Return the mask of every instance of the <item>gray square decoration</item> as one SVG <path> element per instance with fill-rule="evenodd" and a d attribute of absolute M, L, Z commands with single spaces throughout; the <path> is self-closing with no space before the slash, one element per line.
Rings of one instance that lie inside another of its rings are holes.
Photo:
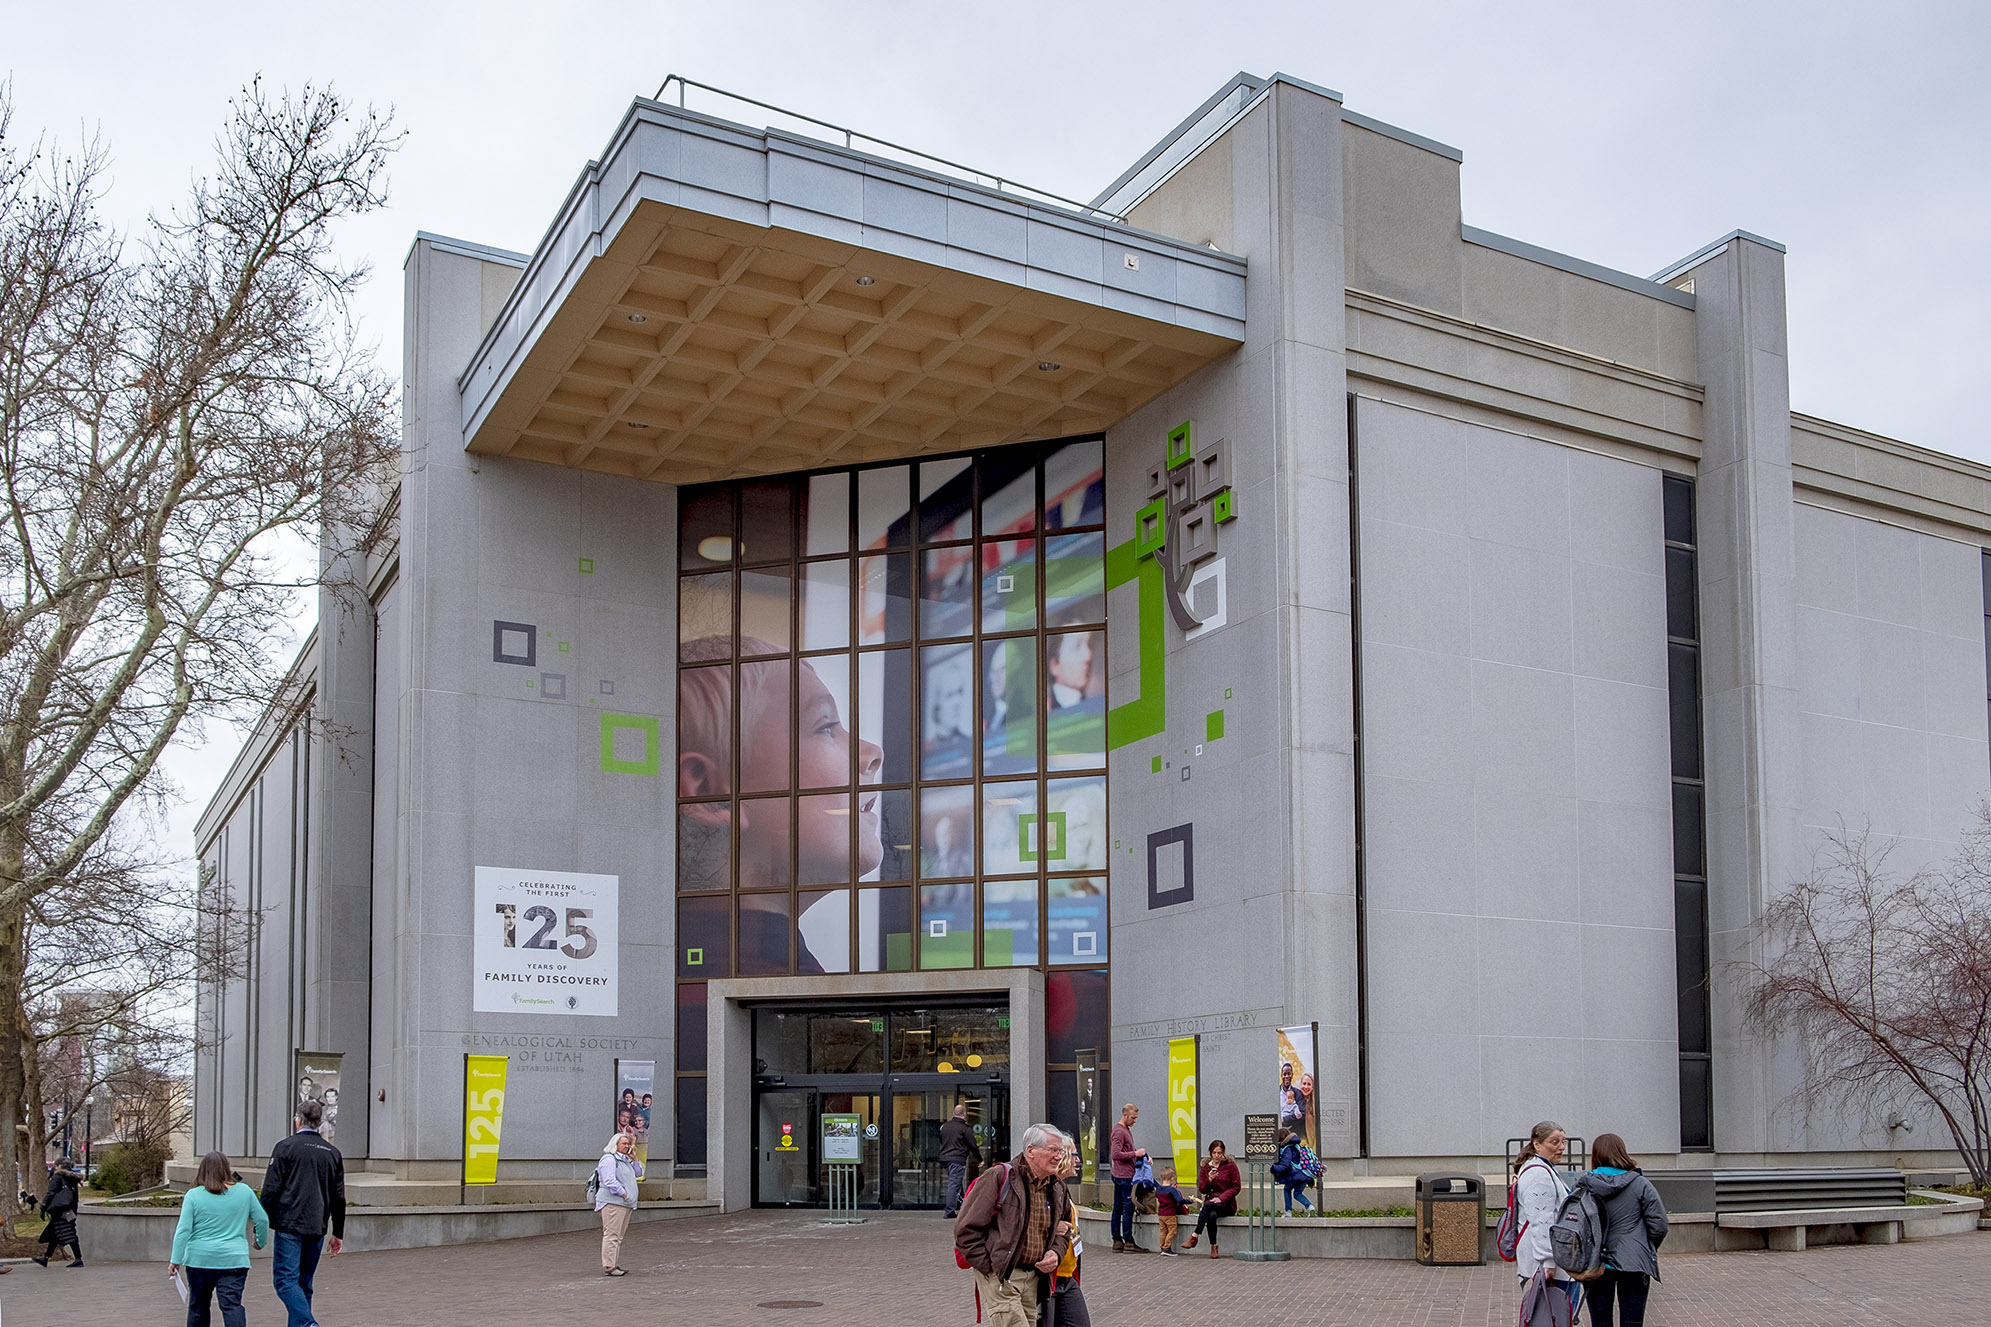
<path fill-rule="evenodd" d="M 1193 823 L 1149 834 L 1147 842 L 1147 902 L 1150 910 L 1191 901 L 1193 897 L 1194 868 Z"/>
<path fill-rule="evenodd" d="M 542 672 L 540 676 L 540 694 L 543 699 L 552 700 L 563 700 L 567 698 L 566 679 L 565 674 Z"/>
<path fill-rule="evenodd" d="M 599 694 L 607 696 L 611 696 L 615 694 L 615 687 L 613 681 L 604 679 L 599 682 Z"/>
<path fill-rule="evenodd" d="M 499 620 L 493 620 L 493 662 L 531 667 L 536 664 L 537 627 L 533 625 Z"/>

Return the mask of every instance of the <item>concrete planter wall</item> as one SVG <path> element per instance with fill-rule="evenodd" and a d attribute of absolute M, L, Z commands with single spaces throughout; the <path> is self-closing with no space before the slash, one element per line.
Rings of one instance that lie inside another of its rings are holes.
<path fill-rule="evenodd" d="M 1277 1224 L 1277 1247 L 1295 1258 L 1350 1258 L 1411 1259 L 1415 1258 L 1415 1217 L 1284 1219 Z M 1921 1239 L 1977 1231 L 1984 1204 L 1982 1200 L 1919 1190 L 1919 1195 L 1939 1201 L 1931 1205 L 1875 1209 L 1875 1220 L 1899 1221 L 1903 1239 Z M 1716 1216 L 1709 1213 L 1673 1213 L 1662 1254 L 1764 1250 L 1767 1240 L 1762 1231 L 1719 1228 Z M 1111 1247 L 1110 1213 L 1081 1207 L 1080 1229 L 1091 1251 Z M 1809 1244 L 1858 1241 L 1854 1225 L 1807 1227 Z M 1135 1215 L 1135 1243 L 1151 1251 L 1158 1247 L 1159 1228 L 1156 1216 Z M 1221 1226 L 1224 1249 L 1231 1252 L 1246 1247 L 1246 1225 L 1242 1218 L 1229 1218 Z M 1500 1208 L 1488 1208 L 1481 1249 L 1488 1262 L 1496 1261 L 1494 1235 Z M 1182 1218 L 1177 1246 L 1193 1229 L 1194 1215 Z"/>
<path fill-rule="evenodd" d="M 430 1247 L 515 1238 L 595 1228 L 600 1220 L 588 1204 L 490 1205 L 402 1206 L 387 1208 L 348 1208 L 345 1240 L 352 1251 Z M 91 1261 L 168 1261 L 179 1214 L 178 1208 L 86 1205 L 79 1210 L 79 1235 Z M 646 1203 L 634 1215 L 638 1223 L 717 1214 L 718 1204 L 705 1202 Z M 260 1259 L 272 1256 L 268 1245 L 251 1256 Z"/>

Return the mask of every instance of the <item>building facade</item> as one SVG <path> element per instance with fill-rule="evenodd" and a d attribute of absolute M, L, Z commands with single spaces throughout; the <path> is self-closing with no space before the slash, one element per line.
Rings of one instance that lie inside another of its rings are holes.
<path fill-rule="evenodd" d="M 995 1148 L 1012 1125 L 1047 1117 L 1094 1140 L 1102 1101 L 1141 1103 L 1153 1147 L 1230 1138 L 1296 1083 L 1330 1176 L 1390 1175 L 1495 1158 L 1537 1118 L 1624 1136 L 1642 1157 L 1945 1162 L 1933 1125 L 1905 1140 L 1887 1116 L 1794 1111 L 1803 1055 L 1744 1026 L 1741 996 L 1762 910 L 1841 820 L 1894 837 L 1904 867 L 1947 854 L 1991 790 L 1986 633 L 1991 469 L 1791 412 L 1781 247 L 1740 231 L 1645 280 L 1466 226 L 1455 149 L 1345 110 L 1338 95 L 1287 77 L 1238 76 L 1088 207 L 1066 206 L 902 161 L 639 99 L 530 256 L 422 235 L 406 264 L 405 455 L 385 550 L 328 530 L 319 628 L 297 663 L 312 721 L 274 716 L 242 755 L 199 830 L 209 880 L 251 915 L 246 977 L 202 991 L 197 1145 L 256 1157 L 284 1134 L 300 1064 L 336 1066 L 342 1148 L 401 1178 L 455 1178 L 464 1162 L 465 1056 L 507 1055 L 500 1178 L 565 1180 L 642 1086 L 652 1166 L 733 1205 L 821 1202 L 824 1116 L 855 1117 L 864 1202 L 936 1204 L 936 1128 L 959 1099 Z"/>

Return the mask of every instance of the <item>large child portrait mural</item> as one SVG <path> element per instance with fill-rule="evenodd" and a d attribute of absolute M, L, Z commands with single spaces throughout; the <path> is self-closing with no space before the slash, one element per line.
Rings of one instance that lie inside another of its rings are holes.
<path fill-rule="evenodd" d="M 680 679 L 678 793 L 681 798 L 738 796 L 736 801 L 681 801 L 679 815 L 680 888 L 725 889 L 736 852 L 740 906 L 739 972 L 786 971 L 789 907 L 786 894 L 752 895 L 749 891 L 823 888 L 825 892 L 800 894 L 798 973 L 850 971 L 847 887 L 876 873 L 884 857 L 879 791 L 882 750 L 852 735 L 847 724 L 849 665 L 840 655 L 818 659 L 746 659 L 738 665 L 739 750 L 735 769 L 731 738 L 733 669 L 685 667 Z M 731 657 L 731 639 L 712 635 L 684 643 L 680 660 L 687 665 Z M 849 786 L 854 745 L 858 790 L 789 797 L 791 740 L 796 778 L 802 788 Z M 742 637 L 741 655 L 774 653 L 777 647 L 757 637 Z M 795 723 L 790 722 L 790 668 L 794 670 Z M 811 926 L 813 909 L 821 909 L 824 924 Z"/>

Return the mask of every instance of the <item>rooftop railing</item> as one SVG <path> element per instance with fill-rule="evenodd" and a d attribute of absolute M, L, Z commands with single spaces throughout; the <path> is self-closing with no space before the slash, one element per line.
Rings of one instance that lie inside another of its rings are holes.
<path fill-rule="evenodd" d="M 670 89 L 675 85 L 677 107 L 706 114 L 701 108 L 687 106 L 687 93 L 693 89 L 730 101 L 753 107 L 838 136 L 846 149 L 902 160 L 905 164 L 933 166 L 976 184 L 1004 193 L 1051 203 L 1074 212 L 1125 224 L 1124 214 L 1027 185 L 996 173 L 980 170 L 961 163 L 746 96 L 672 74 L 662 82 L 654 100 L 668 102 Z M 804 131 L 806 137 L 821 136 Z M 823 140 L 835 143 L 835 137 Z"/>

